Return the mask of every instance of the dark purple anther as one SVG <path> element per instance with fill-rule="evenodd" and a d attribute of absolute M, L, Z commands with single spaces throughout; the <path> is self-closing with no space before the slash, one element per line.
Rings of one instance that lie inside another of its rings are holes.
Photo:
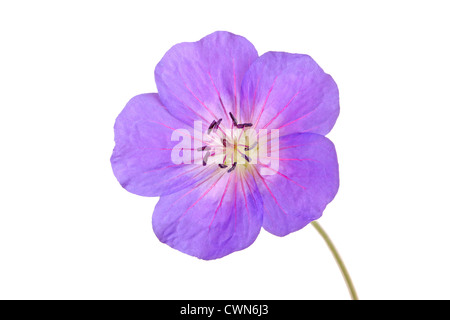
<path fill-rule="evenodd" d="M 206 166 L 208 159 L 210 155 L 210 154 L 209 150 L 205 155 L 203 159 L 203 166 Z"/>
<path fill-rule="evenodd" d="M 201 151 L 207 150 L 205 151 L 207 151 L 211 149 L 211 147 L 207 146 L 202 146 L 204 147 L 200 147 L 196 150 Z"/>
<path fill-rule="evenodd" d="M 213 121 L 208 128 L 208 129 L 207 133 L 210 134 L 211 130 L 215 127 L 216 123 L 216 120 L 213 120 Z"/>
<path fill-rule="evenodd" d="M 242 155 L 245 159 L 246 161 L 250 163 L 251 161 L 251 160 L 247 155 L 243 154 Z"/>
<path fill-rule="evenodd" d="M 220 118 L 216 123 L 214 126 L 214 132 L 218 129 L 221 122 L 222 122 L 222 118 Z"/>
<path fill-rule="evenodd" d="M 229 168 L 227 172 L 229 173 L 235 169 L 237 164 L 237 162 L 234 162 L 231 168 L 230 169 Z"/>
<path fill-rule="evenodd" d="M 229 112 L 229 114 L 232 120 L 234 125 L 237 126 L 238 126 L 236 118 L 235 118 L 231 112 Z"/>
<path fill-rule="evenodd" d="M 244 123 L 242 124 L 237 124 L 236 127 L 239 128 L 251 127 L 253 124 L 251 123 Z"/>
<path fill-rule="evenodd" d="M 227 145 L 227 140 L 226 139 L 222 139 L 222 143 L 225 148 Z"/>
<path fill-rule="evenodd" d="M 248 147 L 245 147 L 244 150 L 247 151 L 251 150 L 256 147 L 257 143 L 256 141 L 252 146 Z"/>
<path fill-rule="evenodd" d="M 219 167 L 223 169 L 224 168 L 229 167 L 226 165 L 222 164 L 218 164 Z"/>

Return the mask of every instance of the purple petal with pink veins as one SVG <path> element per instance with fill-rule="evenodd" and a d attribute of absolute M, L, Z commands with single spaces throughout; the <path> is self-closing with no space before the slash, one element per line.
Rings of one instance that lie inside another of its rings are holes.
<path fill-rule="evenodd" d="M 327 138 L 317 134 L 303 133 L 305 134 L 293 134 L 281 137 L 279 143 L 279 155 L 275 160 L 279 161 L 279 170 L 273 170 L 273 175 L 264 175 L 260 173 L 262 168 L 268 169 L 269 165 L 259 165 L 256 177 L 258 185 L 264 204 L 264 210 L 263 227 L 269 232 L 278 236 L 283 236 L 300 229 L 312 221 L 318 219 L 322 214 L 327 204 L 332 201 L 338 191 L 339 183 L 338 161 L 333 143 Z"/>
<path fill-rule="evenodd" d="M 171 135 L 175 129 L 188 128 L 185 124 L 170 115 L 160 101 L 157 94 L 142 94 L 131 99 L 117 118 L 114 128 L 116 144 L 111 159 L 111 163 L 115 176 L 123 187 L 130 192 L 144 196 L 158 196 L 172 193 L 187 187 L 211 174 L 214 168 L 209 167 L 205 168 L 196 164 L 174 164 L 171 159 L 171 151 L 180 141 L 171 141 Z M 193 136 L 191 129 L 189 133 Z M 190 145 L 194 145 L 192 140 Z"/>
<path fill-rule="evenodd" d="M 307 55 L 278 52 L 267 52 L 257 59 L 252 65 L 243 79 L 241 90 L 241 112 L 243 120 L 250 122 L 257 128 L 280 129 L 280 136 L 298 132 L 307 132 L 325 135 L 332 129 L 339 114 L 339 95 L 337 86 L 331 76 L 325 73 L 311 57 Z"/>
<path fill-rule="evenodd" d="M 231 126 L 230 111 L 237 115 L 240 98 L 240 86 L 245 73 L 258 56 L 257 52 L 253 45 L 246 39 L 228 32 L 215 32 L 196 42 L 188 42 L 175 45 L 166 53 L 155 69 L 155 78 L 161 100 L 168 109 L 171 114 L 190 125 L 197 120 L 202 120 L 207 127 L 213 120 L 223 119 L 227 126 Z"/>
<path fill-rule="evenodd" d="M 153 216 L 153 229 L 160 241 L 184 253 L 206 260 L 216 259 L 250 246 L 256 239 L 261 229 L 263 208 L 262 201 L 252 175 L 241 176 L 239 172 L 228 173 L 219 169 L 218 173 L 188 189 L 166 196 L 161 197 L 155 208 Z"/>

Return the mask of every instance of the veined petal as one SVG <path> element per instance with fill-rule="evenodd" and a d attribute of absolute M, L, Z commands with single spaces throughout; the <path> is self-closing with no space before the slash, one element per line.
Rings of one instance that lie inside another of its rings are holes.
<path fill-rule="evenodd" d="M 332 129 L 339 114 L 339 95 L 337 86 L 331 76 L 325 73 L 310 56 L 306 55 L 281 52 L 267 52 L 257 59 L 252 65 L 243 80 L 241 98 L 241 113 L 246 123 L 250 122 L 259 128 L 280 129 L 280 136 L 298 132 L 309 132 L 325 135 Z"/>
<path fill-rule="evenodd" d="M 262 201 L 254 181 L 251 175 L 244 177 L 237 171 L 228 174 L 226 170 L 217 169 L 217 173 L 204 182 L 196 184 L 189 189 L 160 198 L 153 215 L 153 229 L 160 241 L 184 253 L 206 260 L 216 259 L 245 248 L 252 244 L 259 234 L 262 223 Z"/>
<path fill-rule="evenodd" d="M 196 42 L 186 42 L 175 45 L 166 53 L 155 69 L 155 79 L 161 100 L 171 113 L 179 119 L 191 125 L 193 121 L 200 120 L 207 125 L 213 121 L 223 117 L 224 123 L 232 124 L 228 112 L 237 113 L 240 97 L 240 86 L 245 73 L 253 62 L 258 56 L 257 52 L 253 45 L 243 37 L 227 32 L 215 32 Z"/>
<path fill-rule="evenodd" d="M 196 164 L 174 164 L 171 158 L 171 151 L 180 141 L 171 141 L 171 137 L 174 130 L 184 128 L 190 132 L 190 137 L 185 138 L 189 140 L 193 135 L 186 125 L 169 114 L 160 101 L 157 94 L 150 94 L 139 95 L 131 99 L 117 118 L 114 128 L 116 144 L 111 159 L 111 163 L 115 176 L 123 187 L 130 192 L 144 196 L 158 196 L 172 193 L 187 187 L 209 174 L 212 168 L 204 168 Z M 193 150 L 185 150 L 190 153 Z"/>
<path fill-rule="evenodd" d="M 303 133 L 305 134 L 293 134 L 280 138 L 279 145 L 279 157 L 270 159 L 279 161 L 279 170 L 274 170 L 273 175 L 261 175 L 261 169 L 274 166 L 269 165 L 265 166 L 259 164 L 257 176 L 258 184 L 264 203 L 264 210 L 263 227 L 269 232 L 278 236 L 283 236 L 302 228 L 310 222 L 320 218 L 327 204 L 332 201 L 338 191 L 339 183 L 338 161 L 333 143 L 327 138 L 317 134 Z"/>

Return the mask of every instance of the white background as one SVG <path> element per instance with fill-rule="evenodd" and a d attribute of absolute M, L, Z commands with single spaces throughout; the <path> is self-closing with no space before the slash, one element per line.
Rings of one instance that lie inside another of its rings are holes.
<path fill-rule="evenodd" d="M 329 137 L 336 145 L 340 162 L 341 186 L 336 199 L 329 205 L 320 221 L 335 242 L 347 265 L 362 299 L 450 299 L 449 208 L 450 163 L 449 132 L 450 115 L 449 8 L 444 1 L 237 1 L 216 1 L 1 1 L 0 9 L 0 298 L 5 299 L 322 299 L 348 299 L 348 293 L 334 260 L 320 237 L 311 226 L 281 239 L 263 231 L 252 247 L 215 261 L 202 261 L 178 252 L 159 242 L 151 229 L 151 214 L 158 199 L 135 196 L 122 189 L 112 172 L 109 160 L 113 147 L 113 125 L 116 117 L 129 99 L 137 94 L 156 91 L 153 74 L 154 68 L 166 51 L 177 42 L 195 41 L 216 30 L 226 30 L 244 36 L 252 42 L 261 54 L 270 50 L 310 54 L 334 79 L 340 88 L 341 114 Z"/>

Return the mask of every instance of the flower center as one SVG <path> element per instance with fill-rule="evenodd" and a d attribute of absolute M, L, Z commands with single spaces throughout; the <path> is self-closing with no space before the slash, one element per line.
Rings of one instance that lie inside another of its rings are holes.
<path fill-rule="evenodd" d="M 256 155 L 258 147 L 253 130 L 248 130 L 254 125 L 250 123 L 238 123 L 231 111 L 229 114 L 232 121 L 232 127 L 229 129 L 220 127 L 222 119 L 212 121 L 207 131 L 209 140 L 206 145 L 197 150 L 204 151 L 203 156 L 203 166 L 210 164 L 217 164 L 220 169 L 226 169 L 228 173 L 238 169 L 247 169 L 252 163 L 252 155 Z"/>

